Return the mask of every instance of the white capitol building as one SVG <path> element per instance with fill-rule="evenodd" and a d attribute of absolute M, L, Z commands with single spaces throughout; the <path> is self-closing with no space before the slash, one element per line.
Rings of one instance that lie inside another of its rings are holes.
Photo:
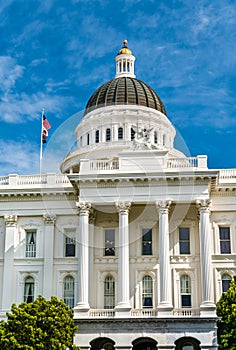
<path fill-rule="evenodd" d="M 14 302 L 31 301 L 40 294 L 47 298 L 56 295 L 74 309 L 74 317 L 78 330 L 74 340 L 81 350 L 156 350 L 180 350 L 217 349 L 216 323 L 216 304 L 222 293 L 227 290 L 232 277 L 236 272 L 236 169 L 208 169 L 206 155 L 188 157 L 174 147 L 175 128 L 167 117 L 165 108 L 160 98 L 152 88 L 135 77 L 134 64 L 135 58 L 124 40 L 124 45 L 115 58 L 116 64 L 116 77 L 98 88 L 88 101 L 83 118 L 75 130 L 77 146 L 61 162 L 61 174 L 13 175 L 0 177 L 0 315 L 3 320 Z"/>

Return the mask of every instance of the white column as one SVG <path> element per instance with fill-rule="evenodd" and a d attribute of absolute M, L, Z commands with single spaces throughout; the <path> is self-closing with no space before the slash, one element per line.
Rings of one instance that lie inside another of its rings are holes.
<path fill-rule="evenodd" d="M 171 202 L 169 201 L 161 201 L 156 203 L 159 213 L 159 269 L 160 269 L 159 273 L 160 277 L 159 279 L 160 283 L 159 282 L 160 288 L 160 301 L 158 307 L 158 315 L 171 315 L 173 311 L 172 298 L 171 273 L 170 267 L 169 246 L 169 220 L 168 215 Z"/>
<path fill-rule="evenodd" d="M 211 235 L 210 226 L 210 214 L 211 200 L 198 200 L 197 203 L 200 215 L 200 249 L 201 273 L 202 295 L 202 303 L 200 307 L 202 317 L 203 316 L 211 315 L 215 316 L 216 311 L 216 307 L 214 302 L 213 283 L 213 273 L 211 263 L 211 249 L 210 245 L 211 241 L 210 239 Z"/>
<path fill-rule="evenodd" d="M 43 288 L 43 295 L 46 299 L 50 299 L 53 294 L 54 296 L 53 283 L 53 261 L 54 239 L 54 224 L 56 219 L 56 215 L 44 214 L 43 217 L 45 225 L 44 234 L 44 267 Z"/>
<path fill-rule="evenodd" d="M 92 298 L 94 294 L 94 288 L 95 286 L 93 285 L 94 277 L 94 225 L 96 218 L 96 212 L 92 207 L 90 211 L 89 222 L 89 300 L 92 300 Z"/>
<path fill-rule="evenodd" d="M 14 238 L 16 233 L 17 221 L 17 215 L 4 215 L 5 225 L 5 240 L 4 255 L 3 278 L 3 283 L 1 287 L 2 291 L 2 316 L 4 316 L 5 312 L 10 311 L 12 303 L 16 299 L 14 294 L 15 290 L 14 279 Z"/>
<path fill-rule="evenodd" d="M 119 212 L 119 235 L 118 258 L 118 304 L 116 307 L 116 315 L 121 316 L 130 312 L 131 308 L 130 301 L 129 278 L 129 211 L 131 204 L 130 202 L 122 202 L 120 203 L 116 203 L 117 208 Z"/>
<path fill-rule="evenodd" d="M 90 308 L 88 301 L 89 291 L 89 216 L 91 205 L 90 203 L 77 202 L 76 204 L 78 208 L 79 212 L 79 219 L 78 242 L 78 302 L 75 308 L 75 312 L 87 312 Z"/>

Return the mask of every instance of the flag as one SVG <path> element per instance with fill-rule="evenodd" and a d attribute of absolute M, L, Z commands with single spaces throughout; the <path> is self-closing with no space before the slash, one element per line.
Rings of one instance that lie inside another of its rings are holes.
<path fill-rule="evenodd" d="M 51 126 L 45 115 L 43 113 L 42 122 L 42 142 L 44 145 L 47 141 L 48 133 L 48 131 L 51 127 Z"/>
<path fill-rule="evenodd" d="M 48 121 L 45 116 L 44 114 L 43 117 L 43 125 L 44 129 L 49 130 L 51 127 L 50 123 Z"/>

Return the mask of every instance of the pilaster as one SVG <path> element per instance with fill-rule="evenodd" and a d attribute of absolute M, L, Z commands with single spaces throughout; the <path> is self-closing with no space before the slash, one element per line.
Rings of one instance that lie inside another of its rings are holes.
<path fill-rule="evenodd" d="M 158 315 L 163 316 L 172 315 L 173 311 L 172 299 L 171 276 L 170 266 L 169 247 L 169 212 L 171 201 L 160 201 L 156 203 L 159 214 L 159 256 L 160 278 L 160 301 L 158 307 Z"/>
<path fill-rule="evenodd" d="M 207 200 L 199 200 L 196 202 L 200 215 L 200 252 L 202 289 L 202 303 L 200 306 L 201 316 L 216 316 L 216 306 L 214 302 L 213 285 L 213 275 L 211 261 L 211 257 L 210 240 L 211 236 L 210 227 L 210 214 L 211 202 L 208 198 Z"/>
<path fill-rule="evenodd" d="M 88 312 L 90 308 L 88 300 L 89 294 L 89 216 L 91 207 L 91 203 L 77 202 L 76 205 L 78 209 L 79 215 L 79 219 L 78 242 L 78 302 L 74 309 L 75 316 L 80 316 L 80 314 L 84 315 Z"/>
<path fill-rule="evenodd" d="M 43 288 L 43 295 L 46 299 L 50 299 L 53 294 L 54 294 L 53 287 L 53 262 L 54 240 L 54 227 L 56 219 L 56 215 L 52 214 L 43 214 L 44 226 L 44 267 Z"/>
<path fill-rule="evenodd" d="M 15 299 L 14 294 L 15 289 L 14 280 L 14 240 L 16 232 L 17 224 L 17 219 L 18 219 L 16 215 L 4 215 L 5 225 L 5 235 L 4 258 L 3 274 L 2 297 L 2 313 L 4 314 L 8 311 L 10 311 L 11 305 L 13 300 Z"/>
<path fill-rule="evenodd" d="M 118 304 L 115 309 L 116 309 L 116 316 L 125 317 L 130 314 L 131 307 L 130 302 L 129 277 L 129 211 L 131 206 L 131 202 L 120 202 L 115 204 L 119 213 L 119 236 L 118 259 Z"/>

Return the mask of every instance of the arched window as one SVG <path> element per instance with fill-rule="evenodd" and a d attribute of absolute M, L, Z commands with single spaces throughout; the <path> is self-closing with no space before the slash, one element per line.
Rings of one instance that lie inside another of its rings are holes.
<path fill-rule="evenodd" d="M 154 143 L 157 144 L 157 131 L 154 131 Z"/>
<path fill-rule="evenodd" d="M 123 139 L 123 129 L 124 128 L 120 127 L 118 129 L 118 138 L 119 140 Z"/>
<path fill-rule="evenodd" d="M 181 302 L 181 307 L 183 308 L 187 307 L 191 307 L 191 278 L 187 275 L 182 275 L 180 279 L 180 284 Z"/>
<path fill-rule="evenodd" d="M 152 308 L 153 306 L 153 281 L 151 277 L 149 276 L 144 276 L 142 280 L 142 307 L 147 308 Z"/>
<path fill-rule="evenodd" d="M 228 274 L 223 274 L 222 277 L 222 292 L 227 292 L 228 289 L 230 285 L 231 280 L 231 276 Z"/>
<path fill-rule="evenodd" d="M 107 309 L 113 309 L 115 306 L 115 282 L 114 277 L 110 275 L 105 278 L 104 285 L 104 308 Z"/>
<path fill-rule="evenodd" d="M 34 278 L 30 276 L 25 278 L 24 287 L 24 302 L 29 303 L 33 302 L 34 300 L 34 285 L 35 287 Z"/>
<path fill-rule="evenodd" d="M 106 130 L 106 141 L 110 141 L 111 139 L 111 130 L 112 129 L 108 128 Z"/>
<path fill-rule="evenodd" d="M 72 308 L 74 307 L 74 278 L 71 276 L 69 275 L 64 278 L 64 301 L 68 307 Z"/>
<path fill-rule="evenodd" d="M 131 141 L 134 140 L 135 136 L 135 132 L 133 128 L 131 128 Z"/>
<path fill-rule="evenodd" d="M 99 135 L 99 130 L 96 130 L 95 137 L 95 143 L 99 143 L 100 140 L 98 139 L 100 138 Z"/>

